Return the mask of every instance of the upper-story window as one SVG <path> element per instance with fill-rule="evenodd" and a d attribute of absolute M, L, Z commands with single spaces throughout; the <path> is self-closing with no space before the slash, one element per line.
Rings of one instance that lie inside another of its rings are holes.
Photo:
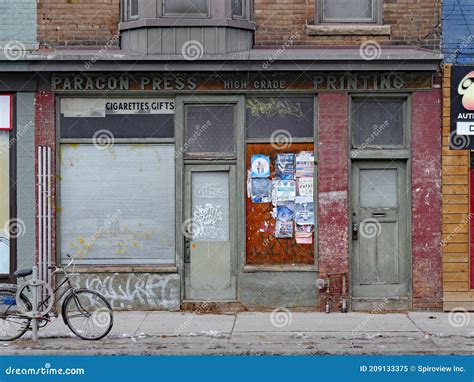
<path fill-rule="evenodd" d="M 125 0 L 124 3 L 124 14 L 123 16 L 124 20 L 132 20 L 138 18 L 139 11 L 138 8 L 138 0 Z"/>
<path fill-rule="evenodd" d="M 209 17 L 209 0 L 163 0 L 163 16 L 193 17 Z"/>
<path fill-rule="evenodd" d="M 232 16 L 234 18 L 242 19 L 246 18 L 246 1 L 244 0 L 231 0 Z"/>
<path fill-rule="evenodd" d="M 380 23 L 382 18 L 381 16 L 383 0 L 317 0 L 317 7 L 318 21 L 322 23 Z"/>

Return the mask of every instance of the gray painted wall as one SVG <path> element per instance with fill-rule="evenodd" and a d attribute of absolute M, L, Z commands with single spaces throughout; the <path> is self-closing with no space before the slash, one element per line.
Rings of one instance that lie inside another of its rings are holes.
<path fill-rule="evenodd" d="M 16 144 L 17 148 L 17 218 L 22 220 L 25 225 L 24 233 L 17 238 L 17 268 L 28 267 L 32 266 L 35 259 L 35 213 L 35 137 L 34 114 L 34 92 L 19 92 L 17 95 L 17 140 Z"/>
<path fill-rule="evenodd" d="M 316 286 L 317 272 L 242 272 L 240 276 L 240 302 L 247 307 L 265 307 L 269 308 L 282 307 L 307 307 L 316 308 L 318 301 L 318 291 Z"/>
<path fill-rule="evenodd" d="M 252 48 L 253 40 L 253 31 L 235 28 L 221 27 L 176 27 L 172 29 L 168 28 L 153 28 L 139 28 L 122 31 L 121 38 L 121 48 L 127 50 L 148 54 L 173 54 L 188 55 L 193 58 L 198 58 L 203 54 L 220 54 L 247 50 Z"/>

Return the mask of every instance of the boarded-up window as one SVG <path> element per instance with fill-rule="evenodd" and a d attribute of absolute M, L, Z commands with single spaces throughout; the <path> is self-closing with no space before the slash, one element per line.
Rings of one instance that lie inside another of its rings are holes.
<path fill-rule="evenodd" d="M 61 149 L 61 181 L 60 186 L 61 200 L 60 219 L 61 253 L 63 258 L 69 253 L 75 257 L 78 264 L 175 264 L 175 171 L 174 160 L 175 154 L 173 145 L 140 144 L 117 144 L 107 147 L 98 147 L 92 144 L 62 144 Z"/>
<path fill-rule="evenodd" d="M 292 238 L 284 238 L 280 239 L 275 237 L 276 223 L 275 217 L 271 214 L 274 207 L 271 203 L 253 203 L 250 197 L 246 197 L 246 263 L 250 265 L 271 264 L 314 264 L 314 237 L 318 237 L 315 231 L 311 244 L 297 244 L 294 234 Z M 270 174 L 269 178 L 275 178 L 276 174 L 276 170 L 275 166 L 277 155 L 285 153 L 296 153 L 304 151 L 313 151 L 315 146 L 311 143 L 294 143 L 284 148 L 276 149 L 273 144 L 247 144 L 246 161 L 246 169 L 251 168 L 251 156 L 261 154 L 270 157 Z"/>

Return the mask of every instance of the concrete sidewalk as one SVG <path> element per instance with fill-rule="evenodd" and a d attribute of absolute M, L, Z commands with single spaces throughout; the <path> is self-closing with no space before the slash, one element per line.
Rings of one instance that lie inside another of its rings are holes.
<path fill-rule="evenodd" d="M 474 354 L 474 313 L 424 313 L 415 312 L 403 314 L 335 313 L 330 314 L 293 312 L 282 310 L 266 313 L 245 313 L 216 315 L 173 312 L 115 312 L 114 317 L 114 326 L 110 334 L 103 340 L 93 342 L 76 339 L 59 317 L 40 332 L 39 343 L 33 343 L 29 332 L 23 339 L 0 346 L 0 354 Z"/>

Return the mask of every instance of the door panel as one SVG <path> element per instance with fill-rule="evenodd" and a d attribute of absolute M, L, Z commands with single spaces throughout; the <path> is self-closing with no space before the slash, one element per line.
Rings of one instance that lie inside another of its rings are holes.
<path fill-rule="evenodd" d="M 186 244 L 185 267 L 185 298 L 189 300 L 210 301 L 236 300 L 236 264 L 235 218 L 235 168 L 232 164 L 228 166 L 208 165 L 187 165 L 185 169 L 186 188 L 185 203 L 185 221 L 189 222 L 191 229 L 185 237 Z"/>
<path fill-rule="evenodd" d="M 352 187 L 351 191 L 353 240 L 352 244 L 351 267 L 352 293 L 353 299 L 393 299 L 408 298 L 410 281 L 410 274 L 408 264 L 407 198 L 408 192 L 406 182 L 406 162 L 380 161 L 358 161 L 352 163 Z"/>

